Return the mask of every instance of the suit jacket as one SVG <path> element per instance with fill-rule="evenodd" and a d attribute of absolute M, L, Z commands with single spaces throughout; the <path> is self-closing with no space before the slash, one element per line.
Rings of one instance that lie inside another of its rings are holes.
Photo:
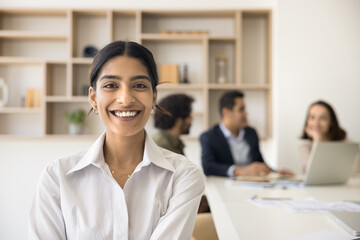
<path fill-rule="evenodd" d="M 200 136 L 200 140 L 202 149 L 201 159 L 202 157 L 202 165 L 205 175 L 227 176 L 227 171 L 230 166 L 234 164 L 234 160 L 228 143 L 218 124 L 208 131 L 204 133 Z M 259 148 L 259 142 L 256 130 L 250 127 L 245 127 L 245 133 L 244 138 L 250 147 L 250 156 L 252 162 L 264 162 L 261 154 Z"/>

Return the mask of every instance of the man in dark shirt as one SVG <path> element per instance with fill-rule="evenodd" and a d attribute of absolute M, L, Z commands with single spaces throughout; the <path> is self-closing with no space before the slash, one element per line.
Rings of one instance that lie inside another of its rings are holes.
<path fill-rule="evenodd" d="M 205 175 L 230 176 L 263 176 L 268 174 L 271 170 L 265 162 L 260 152 L 258 136 L 254 128 L 249 127 L 247 121 L 247 113 L 244 100 L 244 94 L 239 91 L 231 91 L 226 93 L 221 97 L 219 107 L 221 118 L 220 123 L 201 135 L 200 140 L 202 148 L 202 164 Z M 294 175 L 291 171 L 284 169 L 276 171 L 282 174 Z"/>

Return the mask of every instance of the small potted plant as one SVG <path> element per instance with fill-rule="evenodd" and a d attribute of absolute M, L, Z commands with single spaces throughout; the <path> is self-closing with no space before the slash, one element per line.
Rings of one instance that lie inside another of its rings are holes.
<path fill-rule="evenodd" d="M 77 135 L 82 134 L 83 130 L 84 123 L 86 115 L 84 110 L 80 109 L 77 110 L 69 113 L 66 113 L 66 116 L 69 123 L 68 127 L 70 135 Z"/>

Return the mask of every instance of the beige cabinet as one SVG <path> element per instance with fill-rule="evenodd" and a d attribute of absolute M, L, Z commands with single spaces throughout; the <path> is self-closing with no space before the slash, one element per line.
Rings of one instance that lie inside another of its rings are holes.
<path fill-rule="evenodd" d="M 257 128 L 262 139 L 271 136 L 271 101 L 272 97 L 271 70 L 271 22 L 272 18 L 270 10 L 196 11 L 171 11 L 83 10 L 79 9 L 61 10 L 16 10 L 0 9 L 0 78 L 4 79 L 9 88 L 9 103 L 0 109 L 0 135 L 31 136 L 68 136 L 66 113 L 79 108 L 89 111 L 90 107 L 87 101 L 88 73 L 92 58 L 84 57 L 85 47 L 100 49 L 108 43 L 115 40 L 134 40 L 152 50 L 160 72 L 161 65 L 178 65 L 180 84 L 161 84 L 158 88 L 159 99 L 169 94 L 181 92 L 195 97 L 193 126 L 187 139 L 197 139 L 199 134 L 219 121 L 218 100 L 222 93 L 236 88 L 245 92 L 250 125 Z M 90 115 L 86 121 L 85 136 L 96 135 L 105 130 L 97 116 Z M 34 107 L 27 107 L 29 89 L 41 89 L 41 104 Z M 154 131 L 151 119 L 146 128 L 150 132 Z M 187 83 L 182 83 L 187 68 Z M 223 78 L 219 78 L 220 71 L 225 74 Z M 220 60 L 226 62 L 222 66 Z"/>

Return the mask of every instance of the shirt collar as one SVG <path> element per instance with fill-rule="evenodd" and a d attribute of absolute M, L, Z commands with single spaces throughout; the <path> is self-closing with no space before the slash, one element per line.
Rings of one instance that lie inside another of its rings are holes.
<path fill-rule="evenodd" d="M 95 142 L 88 150 L 78 163 L 66 173 L 67 175 L 82 169 L 92 164 L 93 165 L 100 168 L 105 162 L 103 151 L 103 146 L 105 138 L 105 131 Z M 175 168 L 167 161 L 160 149 L 148 134 L 149 133 L 145 132 L 145 146 L 143 158 L 142 162 L 139 164 L 142 166 L 146 166 L 152 163 L 160 167 L 168 170 L 174 172 Z"/>
<path fill-rule="evenodd" d="M 223 123 L 220 123 L 219 125 L 220 129 L 224 135 L 226 139 L 228 139 L 232 138 L 238 140 L 242 140 L 244 137 L 245 133 L 245 129 L 243 128 L 244 129 L 239 129 L 239 132 L 237 137 L 235 138 L 230 131 L 231 130 L 229 130 L 225 127 Z"/>
<path fill-rule="evenodd" d="M 84 168 L 91 164 L 100 167 L 105 163 L 103 152 L 103 146 L 105 138 L 105 131 L 91 146 L 87 151 L 85 154 L 77 164 L 67 172 L 67 175 L 73 172 L 75 172 Z"/>
<path fill-rule="evenodd" d="M 156 143 L 153 140 L 148 134 L 146 131 L 145 142 L 145 146 L 143 160 L 143 166 L 148 165 L 152 163 L 160 167 L 168 170 L 174 172 L 175 170 L 174 166 L 168 161 L 166 159 L 163 153 Z"/>

